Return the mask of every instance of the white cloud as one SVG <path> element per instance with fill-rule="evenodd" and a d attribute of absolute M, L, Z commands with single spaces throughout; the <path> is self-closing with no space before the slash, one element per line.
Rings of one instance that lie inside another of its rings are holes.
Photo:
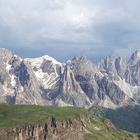
<path fill-rule="evenodd" d="M 50 46 L 60 47 L 61 52 L 66 49 L 69 50 L 74 47 L 75 48 L 81 48 L 81 50 L 85 50 L 86 54 L 91 56 L 94 55 L 102 55 L 106 53 L 105 50 L 109 48 L 110 52 L 114 53 L 115 56 L 118 50 L 124 50 L 128 48 L 128 46 L 131 50 L 138 49 L 139 45 L 140 45 L 139 41 L 140 37 L 140 22 L 139 11 L 140 1 L 138 0 L 101 0 L 41 0 L 0 0 L 0 44 L 3 48 L 3 46 L 8 47 L 12 46 L 24 48 L 36 49 L 36 50 L 41 48 L 50 50 Z M 53 48 L 53 51 L 58 50 L 58 49 Z M 100 53 L 96 53 L 93 51 L 99 51 Z M 124 55 L 126 53 L 121 53 Z M 135 49 L 131 49 L 132 47 Z"/>

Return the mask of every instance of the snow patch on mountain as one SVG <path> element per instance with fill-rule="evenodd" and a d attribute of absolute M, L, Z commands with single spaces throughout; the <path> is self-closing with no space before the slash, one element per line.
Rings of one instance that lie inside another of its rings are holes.
<path fill-rule="evenodd" d="M 12 64 L 11 66 L 7 61 L 6 68 L 6 70 L 9 74 L 10 78 L 10 82 L 12 89 L 16 89 L 15 88 L 17 83 L 16 80 L 16 76 L 13 74 L 11 74 L 9 73 L 12 68 Z M 5 90 L 6 92 L 6 87 Z M 13 90 L 11 91 L 14 92 Z"/>
<path fill-rule="evenodd" d="M 58 78 L 59 76 L 57 72 L 56 67 L 58 64 L 61 68 L 62 64 L 61 63 L 57 61 L 53 58 L 47 55 L 44 56 L 36 58 L 26 58 L 25 61 L 29 63 L 30 63 L 37 78 L 41 84 L 45 89 L 50 89 L 56 82 L 57 84 Z M 52 66 L 54 70 L 54 72 L 49 73 L 45 72 L 44 73 L 42 69 L 41 65 L 42 66 L 44 61 L 48 61 L 52 63 Z"/>
<path fill-rule="evenodd" d="M 12 65 L 10 65 L 7 61 L 6 65 L 6 69 L 8 73 L 11 69 Z"/>
<path fill-rule="evenodd" d="M 63 65 L 55 59 L 47 55 L 43 55 L 45 56 L 34 58 L 26 58 L 25 61 L 30 62 L 32 66 L 40 67 L 41 63 L 42 65 L 43 60 L 48 60 L 53 62 L 53 64 Z"/>
<path fill-rule="evenodd" d="M 16 79 L 15 81 L 16 77 L 17 76 L 12 75 L 10 76 L 11 78 L 11 82 L 12 88 L 15 88 L 16 86 Z"/>
<path fill-rule="evenodd" d="M 23 59 L 13 54 L 9 51 L 2 49 L 2 53 L 0 55 L 1 60 L 0 75 L 0 92 L 1 97 L 0 102 L 5 102 L 19 104 L 37 104 L 65 106 L 75 106 L 88 108 L 89 106 L 93 105 L 97 102 L 102 106 L 108 108 L 114 108 L 124 105 L 136 103 L 140 104 L 140 83 L 139 81 L 140 51 L 136 51 L 132 56 L 129 62 L 127 63 L 121 58 L 115 59 L 111 57 L 106 57 L 98 66 L 93 64 L 92 62 L 85 57 L 77 57 L 64 63 L 59 62 L 53 58 L 47 55 L 41 57 L 35 58 L 29 58 Z"/>

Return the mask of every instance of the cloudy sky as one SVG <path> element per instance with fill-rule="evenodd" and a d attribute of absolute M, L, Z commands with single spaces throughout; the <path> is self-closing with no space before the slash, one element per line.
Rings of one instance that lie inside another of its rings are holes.
<path fill-rule="evenodd" d="M 47 54 L 54 57 L 60 61 L 64 61 L 71 58 L 75 56 L 85 55 L 93 61 L 96 62 L 100 59 L 107 55 L 111 55 L 116 56 L 120 55 L 126 58 L 134 51 L 140 48 L 140 0 L 0 0 L 0 47 L 8 48 L 23 57 L 33 57 L 40 56 L 44 54 Z"/>

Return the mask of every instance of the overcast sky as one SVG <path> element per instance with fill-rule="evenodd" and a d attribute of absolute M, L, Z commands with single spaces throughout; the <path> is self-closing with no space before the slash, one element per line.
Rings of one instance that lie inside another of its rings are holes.
<path fill-rule="evenodd" d="M 84 55 L 96 62 L 107 55 L 120 56 L 127 58 L 134 51 L 140 48 L 140 0 L 0 0 L 0 47 L 8 48 L 23 57 L 34 57 L 44 55 L 42 54 L 47 54 L 61 61 L 64 61 L 71 58 L 75 56 Z"/>

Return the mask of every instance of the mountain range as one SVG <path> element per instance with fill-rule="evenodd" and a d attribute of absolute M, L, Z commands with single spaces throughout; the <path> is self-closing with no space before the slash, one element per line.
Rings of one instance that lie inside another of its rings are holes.
<path fill-rule="evenodd" d="M 64 63 L 59 62 L 53 58 L 47 55 L 41 57 L 35 58 L 22 58 L 12 53 L 11 51 L 4 48 L 0 48 L 0 103 L 17 104 L 28 104 L 43 105 L 66 106 L 73 106 L 89 108 L 95 104 L 106 108 L 110 108 L 114 109 L 120 107 L 128 105 L 140 105 L 140 50 L 135 51 L 127 62 L 121 57 L 115 58 L 108 56 L 101 60 L 98 64 L 94 64 L 84 56 L 79 57 L 75 57 L 71 60 Z"/>

